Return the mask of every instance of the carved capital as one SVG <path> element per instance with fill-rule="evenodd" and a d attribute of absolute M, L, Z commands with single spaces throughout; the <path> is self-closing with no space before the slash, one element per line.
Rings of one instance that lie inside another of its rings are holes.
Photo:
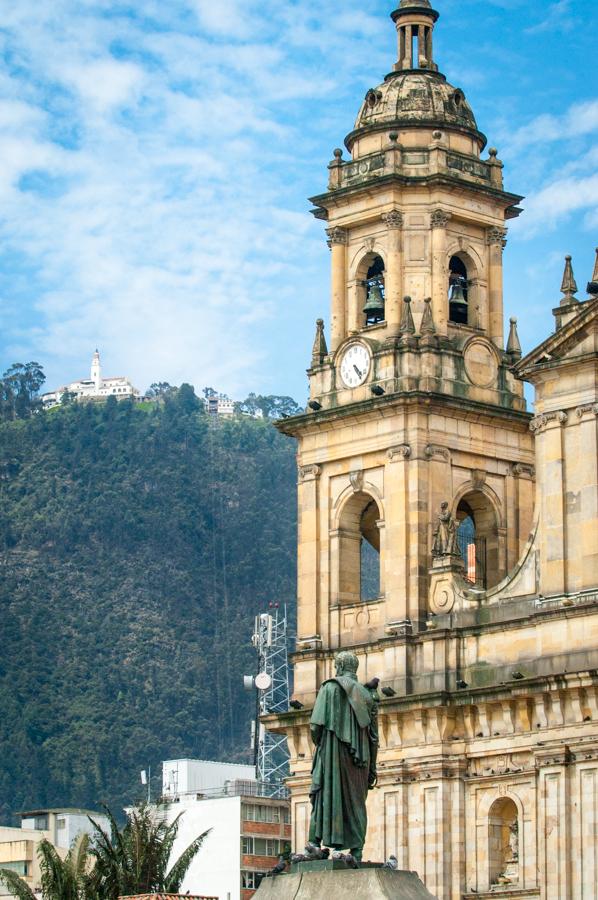
<path fill-rule="evenodd" d="M 314 480 L 320 477 L 322 471 L 320 466 L 315 464 L 310 465 L 302 466 L 299 467 L 299 477 L 300 481 Z"/>
<path fill-rule="evenodd" d="M 404 222 L 403 216 L 401 212 L 397 210 L 393 210 L 389 212 L 382 215 L 382 221 L 387 225 L 388 229 L 402 229 Z"/>
<path fill-rule="evenodd" d="M 364 470 L 356 470 L 350 473 L 349 477 L 352 489 L 355 493 L 359 493 L 363 490 L 364 482 Z"/>
<path fill-rule="evenodd" d="M 424 455 L 426 459 L 430 460 L 436 457 L 441 458 L 450 463 L 450 452 L 448 448 L 441 447 L 437 445 L 430 444 L 425 447 L 424 451 Z"/>
<path fill-rule="evenodd" d="M 547 426 L 549 422 L 556 421 L 563 427 L 567 424 L 569 417 L 567 413 L 563 411 L 559 411 L 536 416 L 530 423 L 530 429 L 534 434 L 539 432 Z"/>
<path fill-rule="evenodd" d="M 522 477 L 526 477 L 532 479 L 535 477 L 535 470 L 534 466 L 518 463 L 512 465 L 511 470 L 511 474 L 517 478 Z"/>
<path fill-rule="evenodd" d="M 507 243 L 506 237 L 508 232 L 506 228 L 492 227 L 487 229 L 486 234 L 486 242 L 488 246 L 499 245 L 504 249 Z"/>
<path fill-rule="evenodd" d="M 567 413 L 563 411 L 559 411 L 557 415 L 557 419 L 560 425 L 563 426 L 567 424 L 569 418 Z"/>
<path fill-rule="evenodd" d="M 434 228 L 445 228 L 450 220 L 452 215 L 448 213 L 441 209 L 437 209 L 432 212 L 430 219 L 431 227 Z"/>
<path fill-rule="evenodd" d="M 336 226 L 325 230 L 328 237 L 328 246 L 331 248 L 334 244 L 345 245 L 348 243 L 348 230 Z"/>
<path fill-rule="evenodd" d="M 386 455 L 391 462 L 402 460 L 406 460 L 410 458 L 412 454 L 411 446 L 407 444 L 402 444 L 389 448 Z"/>
<path fill-rule="evenodd" d="M 598 416 L 598 404 L 586 404 L 588 405 L 581 406 L 576 409 L 576 416 L 580 419 L 586 414 L 592 414 Z"/>

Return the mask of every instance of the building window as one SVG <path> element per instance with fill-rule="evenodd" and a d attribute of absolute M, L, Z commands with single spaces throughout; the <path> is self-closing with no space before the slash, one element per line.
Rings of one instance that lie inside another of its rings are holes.
<path fill-rule="evenodd" d="M 4 862 L 0 863 L 0 868 L 6 869 L 15 873 L 21 876 L 27 876 L 29 873 L 29 863 L 26 861 L 13 861 L 11 862 Z"/>
<path fill-rule="evenodd" d="M 450 260 L 449 265 L 449 321 L 458 324 L 469 324 L 469 308 L 468 304 L 469 296 L 469 284 L 467 268 L 461 258 L 457 256 L 453 256 Z"/>
<path fill-rule="evenodd" d="M 56 823 L 57 830 L 64 830 L 66 827 L 66 819 L 62 818 L 58 818 L 57 821 L 57 825 Z"/>
<path fill-rule="evenodd" d="M 385 317 L 385 299 L 384 262 L 380 256 L 375 256 L 367 271 L 365 285 L 365 303 L 363 311 L 365 316 L 365 325 L 373 325 L 383 321 Z"/>
<path fill-rule="evenodd" d="M 48 815 L 43 815 L 41 816 L 36 816 L 34 819 L 34 830 L 48 830 Z"/>
<path fill-rule="evenodd" d="M 246 836 L 242 837 L 242 852 L 244 855 L 267 856 L 277 857 L 280 853 L 280 841 L 275 839 Z"/>
<path fill-rule="evenodd" d="M 457 538 L 464 564 L 467 579 L 481 589 L 491 588 L 498 584 L 506 574 L 499 544 L 499 524 L 496 511 L 490 499 L 480 491 L 472 491 L 463 498 L 458 505 L 456 516 L 459 523 Z"/>
<path fill-rule="evenodd" d="M 241 871 L 241 888 L 247 890 L 247 889 L 252 890 L 258 889 L 265 874 L 266 873 L 249 871 Z"/>
<path fill-rule="evenodd" d="M 375 500 L 369 494 L 359 491 L 348 500 L 343 509 L 338 528 L 338 586 L 340 602 L 347 604 L 376 599 L 383 593 L 382 578 L 380 523 L 381 517 L 380 510 Z"/>
<path fill-rule="evenodd" d="M 245 821 L 250 821 L 270 823 L 280 823 L 280 808 L 258 804 L 243 804 L 243 817 Z"/>

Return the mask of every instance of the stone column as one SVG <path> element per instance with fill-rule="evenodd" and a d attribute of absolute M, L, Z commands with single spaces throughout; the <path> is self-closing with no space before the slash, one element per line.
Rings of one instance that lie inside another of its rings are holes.
<path fill-rule="evenodd" d="M 299 641 L 319 635 L 319 599 L 320 581 L 319 558 L 320 543 L 319 536 L 319 482 L 321 470 L 316 464 L 299 467 L 298 525 L 299 536 L 298 545 L 298 615 L 297 630 Z"/>
<path fill-rule="evenodd" d="M 540 589 L 544 597 L 564 593 L 567 588 L 567 553 L 565 523 L 565 480 L 562 427 L 567 421 L 567 415 L 563 412 L 537 416 L 530 424 L 530 428 L 536 435 L 536 457 L 539 476 L 538 493 L 541 505 L 541 549 Z"/>
<path fill-rule="evenodd" d="M 436 209 L 431 216 L 432 242 L 432 309 L 436 332 L 441 335 L 447 335 L 448 308 L 449 304 L 448 295 L 448 261 L 446 257 L 447 251 L 447 239 L 446 228 L 451 216 L 442 209 Z"/>
<path fill-rule="evenodd" d="M 503 251 L 506 245 L 506 236 L 507 232 L 505 228 L 492 227 L 487 230 L 486 236 L 488 251 L 488 301 L 489 309 L 487 318 L 490 338 L 499 349 L 504 349 L 503 297 Z"/>
<path fill-rule="evenodd" d="M 346 336 L 346 250 L 348 238 L 347 230 L 337 227 L 327 229 L 328 243 L 332 253 L 331 268 L 331 291 L 332 295 L 331 312 L 331 352 L 334 353 Z"/>
<path fill-rule="evenodd" d="M 381 216 L 388 229 L 387 240 L 387 257 L 385 269 L 385 317 L 387 324 L 387 332 L 389 337 L 396 337 L 399 333 L 402 312 L 403 280 L 402 230 L 403 224 L 403 216 L 399 211 L 393 210 Z"/>

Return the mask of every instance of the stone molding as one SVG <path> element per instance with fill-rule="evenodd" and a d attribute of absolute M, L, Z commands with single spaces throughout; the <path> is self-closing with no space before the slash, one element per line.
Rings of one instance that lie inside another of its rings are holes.
<path fill-rule="evenodd" d="M 398 210 L 393 210 L 382 215 L 382 220 L 387 226 L 389 230 L 403 228 L 404 220 L 402 213 Z"/>
<path fill-rule="evenodd" d="M 325 230 L 328 237 L 328 245 L 330 248 L 334 245 L 346 245 L 348 242 L 348 230 L 336 226 Z"/>
<path fill-rule="evenodd" d="M 452 217 L 450 213 L 448 213 L 441 209 L 437 209 L 433 211 L 430 217 L 430 223 L 432 228 L 445 228 Z"/>
<path fill-rule="evenodd" d="M 412 454 L 411 446 L 408 444 L 402 444 L 389 448 L 387 452 L 387 456 L 390 461 L 393 462 L 401 460 L 408 460 Z"/>
<path fill-rule="evenodd" d="M 321 466 L 315 464 L 310 465 L 302 466 L 299 467 L 299 479 L 301 482 L 310 480 L 314 480 L 320 477 L 322 471 Z"/>

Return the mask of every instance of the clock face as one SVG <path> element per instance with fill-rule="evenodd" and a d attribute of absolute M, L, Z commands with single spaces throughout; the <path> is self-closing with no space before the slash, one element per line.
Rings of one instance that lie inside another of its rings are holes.
<path fill-rule="evenodd" d="M 371 357 L 369 349 L 363 344 L 359 343 L 352 343 L 345 351 L 342 357 L 340 365 L 340 373 L 342 380 L 347 387 L 352 388 L 359 386 L 365 382 L 369 373 L 371 362 Z"/>

